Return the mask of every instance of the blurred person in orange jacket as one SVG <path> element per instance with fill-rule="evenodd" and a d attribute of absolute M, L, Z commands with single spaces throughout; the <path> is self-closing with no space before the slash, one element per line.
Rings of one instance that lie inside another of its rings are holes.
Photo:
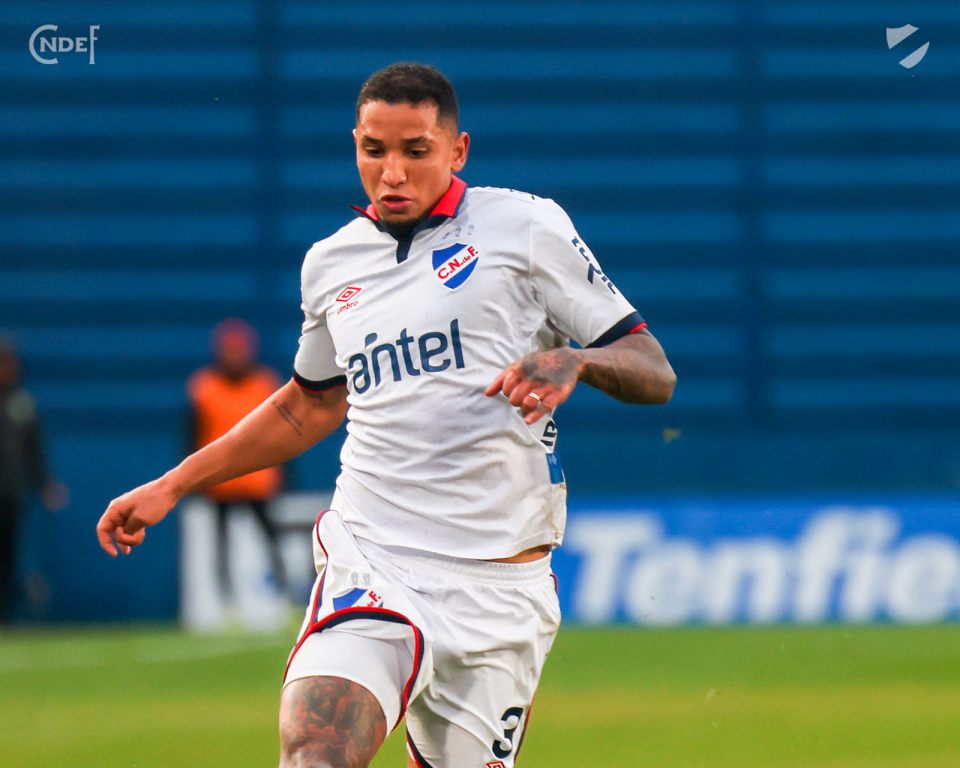
<path fill-rule="evenodd" d="M 37 491 L 46 509 L 52 512 L 64 507 L 68 500 L 68 487 L 50 476 L 45 459 L 40 424 L 34 399 L 21 385 L 21 361 L 16 349 L 11 343 L 0 340 L 0 622 L 4 617 L 15 594 L 16 546 L 24 499 L 27 491 Z"/>
<path fill-rule="evenodd" d="M 222 321 L 215 329 L 211 338 L 214 363 L 193 373 L 188 383 L 190 410 L 191 452 L 206 446 L 224 435 L 279 388 L 281 384 L 279 376 L 270 368 L 258 364 L 258 338 L 255 330 L 243 320 L 232 318 Z M 236 478 L 210 488 L 205 493 L 214 502 L 217 514 L 218 568 L 221 591 L 225 598 L 231 595 L 231 583 L 229 569 L 228 528 L 229 515 L 246 507 L 252 510 L 267 538 L 274 576 L 281 593 L 286 594 L 286 578 L 279 546 L 277 530 L 268 514 L 267 504 L 281 489 L 283 480 L 281 467 L 272 467 Z"/>

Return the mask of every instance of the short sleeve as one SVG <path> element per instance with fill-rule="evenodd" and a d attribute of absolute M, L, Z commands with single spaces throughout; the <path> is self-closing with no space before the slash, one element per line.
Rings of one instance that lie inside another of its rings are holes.
<path fill-rule="evenodd" d="M 542 200 L 531 228 L 531 280 L 536 299 L 558 331 L 585 347 L 604 346 L 645 325 L 643 318 L 603 272 L 597 260 L 578 234 L 566 213 L 554 201 Z"/>
<path fill-rule="evenodd" d="M 304 307 L 304 320 L 297 353 L 295 358 L 293 377 L 297 384 L 304 389 L 311 392 L 322 392 L 346 384 L 346 377 L 336 363 L 336 353 L 333 341 L 325 322 L 325 317 L 314 315 L 308 308 Z"/>

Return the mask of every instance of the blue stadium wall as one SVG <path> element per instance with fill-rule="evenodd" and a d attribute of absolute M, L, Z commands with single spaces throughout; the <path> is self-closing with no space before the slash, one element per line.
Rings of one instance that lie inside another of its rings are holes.
<path fill-rule="evenodd" d="M 582 387 L 559 415 L 561 453 L 574 500 L 589 494 L 951 491 L 960 481 L 960 6 L 952 2 L 781 2 L 421 3 L 406 7 L 376 2 L 7 2 L 0 7 L 0 333 L 17 339 L 44 417 L 55 469 L 74 490 L 71 506 L 54 517 L 35 508 L 26 529 L 22 568 L 30 599 L 23 615 L 64 619 L 163 618 L 176 611 L 176 523 L 151 531 L 146 547 L 120 565 L 98 555 L 91 528 L 109 498 L 166 470 L 182 453 L 183 380 L 207 359 L 209 329 L 222 317 L 239 314 L 260 328 L 267 362 L 289 371 L 298 333 L 298 266 L 308 246 L 351 219 L 349 204 L 365 201 L 352 160 L 353 101 L 367 74 L 403 58 L 436 64 L 455 81 L 472 146 L 467 183 L 519 188 L 556 199 L 567 209 L 608 273 L 645 316 L 680 376 L 674 400 L 663 408 L 627 408 Z M 46 23 L 76 39 L 98 24 L 95 64 L 83 53 L 60 53 L 56 65 L 39 64 L 27 51 L 30 35 Z M 336 440 L 296 461 L 290 483 L 301 489 L 328 488 L 336 474 Z M 909 23 L 920 30 L 890 51 L 883 30 Z M 897 62 L 929 40 L 929 54 L 912 70 Z"/>

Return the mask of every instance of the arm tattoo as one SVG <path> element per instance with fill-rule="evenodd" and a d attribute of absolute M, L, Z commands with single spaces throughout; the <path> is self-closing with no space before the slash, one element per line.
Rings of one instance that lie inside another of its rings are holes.
<path fill-rule="evenodd" d="M 521 362 L 521 369 L 527 379 L 539 385 L 547 384 L 558 388 L 577 381 L 579 371 L 575 351 L 567 347 L 529 355 Z"/>
<path fill-rule="evenodd" d="M 283 402 L 272 401 L 272 403 L 284 419 L 296 433 L 299 436 L 303 436 L 302 428 L 304 427 L 304 423 L 295 416 L 287 404 Z"/>
<path fill-rule="evenodd" d="M 604 355 L 604 365 L 590 365 L 586 367 L 582 381 L 600 390 L 617 399 L 630 401 L 631 390 L 643 391 L 644 387 L 645 372 L 629 354 L 624 351 L 613 349 L 607 349 Z"/>
<path fill-rule="evenodd" d="M 354 682 L 334 677 L 309 677 L 292 682 L 284 691 L 281 712 L 281 768 L 293 768 L 297 766 L 322 766 L 326 768 L 366 768 L 386 737 L 387 729 L 385 717 L 377 700 L 368 690 Z"/>
<path fill-rule="evenodd" d="M 587 351 L 591 358 L 584 367 L 580 376 L 581 380 L 615 398 L 628 403 L 663 403 L 670 399 L 676 377 L 660 346 L 648 332 L 641 331 L 623 338 L 603 348 Z"/>

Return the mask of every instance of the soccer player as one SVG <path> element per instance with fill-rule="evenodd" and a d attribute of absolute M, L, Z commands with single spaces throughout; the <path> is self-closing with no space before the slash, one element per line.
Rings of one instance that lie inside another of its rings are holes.
<path fill-rule="evenodd" d="M 112 501 L 97 527 L 101 545 L 109 554 L 129 553 L 184 495 L 289 460 L 349 421 L 332 508 L 319 514 L 314 540 L 318 577 L 301 632 L 286 669 L 280 712 L 281 766 L 367 766 L 390 729 L 406 715 L 409 766 L 436 768 L 513 767 L 543 665 L 561 618 L 549 563 L 551 550 L 562 543 L 566 495 L 553 414 L 581 381 L 627 403 L 666 403 L 676 380 L 660 346 L 630 303 L 616 290 L 557 203 L 530 194 L 496 188 L 470 188 L 454 175 L 466 164 L 470 137 L 459 131 L 456 96 L 450 82 L 433 67 L 399 63 L 373 74 L 360 91 L 354 135 L 360 176 L 370 204 L 355 220 L 309 250 L 302 269 L 303 328 L 292 379 L 225 436 L 194 454 L 163 476 Z"/>

